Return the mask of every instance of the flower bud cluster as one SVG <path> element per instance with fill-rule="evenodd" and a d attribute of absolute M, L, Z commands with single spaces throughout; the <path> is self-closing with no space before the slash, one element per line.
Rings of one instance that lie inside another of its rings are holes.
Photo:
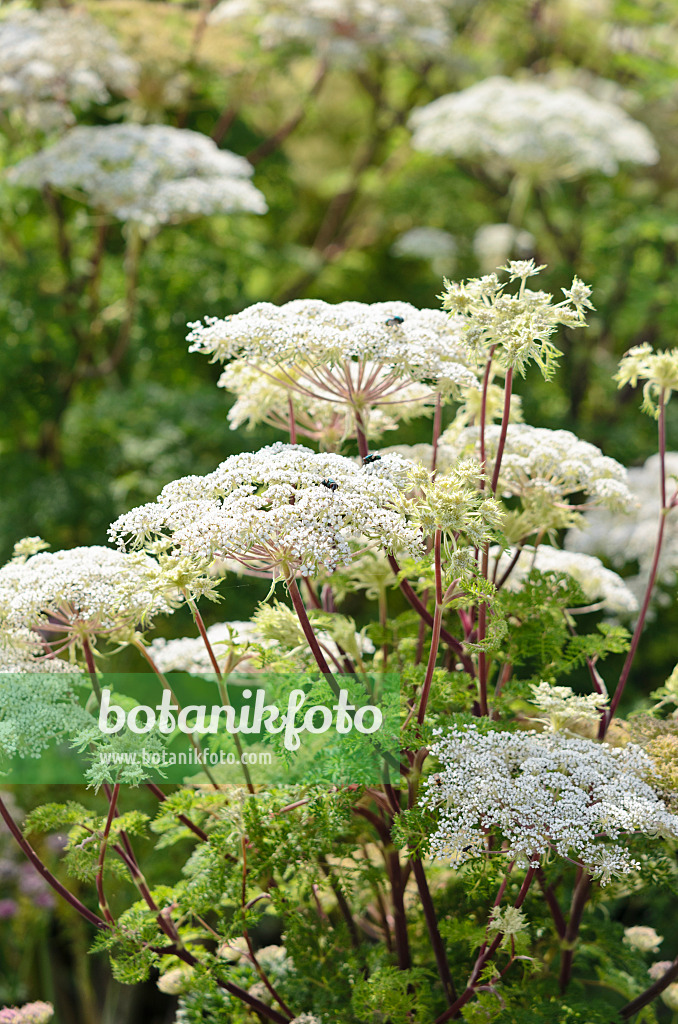
<path fill-rule="evenodd" d="M 660 944 L 663 942 L 663 936 L 658 935 L 654 928 L 647 926 L 633 926 L 624 929 L 624 943 L 632 948 L 644 953 L 649 952 L 658 953 Z"/>
<path fill-rule="evenodd" d="M 518 294 L 505 294 L 506 282 L 502 283 L 494 273 L 464 282 L 445 282 L 445 291 L 442 297 L 444 309 L 464 318 L 463 336 L 478 358 L 484 362 L 490 350 L 496 352 L 495 357 L 501 366 L 515 369 L 523 375 L 530 360 L 535 360 L 546 379 L 553 374 L 559 351 L 549 340 L 561 325 L 572 328 L 585 327 L 585 310 L 592 308 L 589 298 L 591 289 L 575 278 L 570 289 L 564 290 L 565 300 L 554 304 L 552 294 L 527 288 L 526 281 L 545 268 L 536 266 L 533 260 L 509 261 L 506 268 L 511 282 L 521 280 Z"/>
<path fill-rule="evenodd" d="M 607 698 L 601 694 L 595 693 L 580 695 L 574 693 L 569 686 L 552 686 L 545 681 L 538 684 L 530 684 L 534 695 L 530 700 L 546 715 L 541 720 L 553 733 L 565 729 L 568 723 L 574 720 L 583 721 L 599 721 L 602 709 L 607 705 Z"/>
<path fill-rule="evenodd" d="M 460 459 L 445 475 L 433 475 L 422 466 L 413 467 L 410 473 L 411 483 L 415 489 L 413 495 L 401 498 L 401 508 L 409 521 L 418 525 L 426 536 L 431 536 L 437 529 L 456 541 L 461 537 L 478 548 L 493 539 L 503 523 L 504 511 L 500 503 L 487 492 L 478 490 L 478 479 L 481 474 L 480 465 L 474 458 Z"/>
<path fill-rule="evenodd" d="M 639 379 L 644 380 L 642 410 L 655 418 L 659 417 L 659 402 L 668 403 L 673 391 L 678 389 L 678 348 L 654 352 L 652 346 L 647 343 L 631 348 L 622 358 L 615 376 L 620 388 L 628 384 L 633 387 L 637 387 Z"/>

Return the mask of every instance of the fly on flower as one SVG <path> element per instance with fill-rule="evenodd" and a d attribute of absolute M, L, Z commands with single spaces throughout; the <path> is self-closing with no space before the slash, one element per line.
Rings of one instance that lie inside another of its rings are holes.
<path fill-rule="evenodd" d="M 380 460 L 381 460 L 381 455 L 374 453 L 369 453 L 363 457 L 363 465 L 368 465 Z"/>
<path fill-rule="evenodd" d="M 396 315 L 386 320 L 386 326 L 396 326 L 401 324 L 404 322 L 404 318 L 400 316 Z"/>
<path fill-rule="evenodd" d="M 323 479 L 322 484 L 333 492 L 337 490 L 339 486 L 333 479 L 329 478 L 330 479 Z"/>

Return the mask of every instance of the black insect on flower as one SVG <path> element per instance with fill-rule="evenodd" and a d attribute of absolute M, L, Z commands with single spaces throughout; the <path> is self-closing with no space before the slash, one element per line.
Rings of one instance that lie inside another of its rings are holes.
<path fill-rule="evenodd" d="M 436 774 L 432 776 L 432 780 L 435 786 L 440 787 L 442 787 L 443 784 L 440 775 Z"/>
<path fill-rule="evenodd" d="M 404 318 L 395 314 L 394 316 L 386 320 L 386 326 L 394 326 L 402 324 L 404 322 Z"/>
<path fill-rule="evenodd" d="M 329 478 L 327 479 L 323 479 L 322 482 L 323 485 L 332 491 L 336 491 L 339 486 L 333 479 Z"/>
<path fill-rule="evenodd" d="M 363 465 L 368 465 L 377 461 L 381 460 L 381 455 L 374 453 L 369 453 L 363 457 Z"/>

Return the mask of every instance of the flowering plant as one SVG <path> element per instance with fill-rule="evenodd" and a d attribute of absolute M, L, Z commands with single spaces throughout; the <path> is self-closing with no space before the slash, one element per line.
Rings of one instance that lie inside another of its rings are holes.
<path fill-rule="evenodd" d="M 0 813 L 22 850 L 57 892 L 96 929 L 95 949 L 109 951 L 116 978 L 131 984 L 159 971 L 159 990 L 180 1000 L 176 1020 L 332 1024 L 369 1020 L 551 1020 L 553 1012 L 580 1014 L 579 987 L 590 969 L 581 949 L 607 900 L 667 874 L 678 827 L 675 777 L 664 762 L 674 720 L 662 718 L 673 691 L 633 730 L 617 714 L 648 610 L 666 521 L 677 502 L 666 482 L 665 408 L 673 386 L 671 358 L 644 349 L 621 364 L 620 381 L 644 379 L 659 421 L 661 492 L 657 556 L 642 602 L 598 558 L 558 547 L 564 528 L 604 509 L 616 514 L 633 504 L 623 467 L 574 435 L 519 423 L 513 376 L 535 362 L 548 377 L 556 371 L 558 326 L 583 327 L 591 291 L 576 279 L 562 303 L 526 285 L 540 268 L 520 260 L 488 278 L 445 286 L 446 313 L 401 304 L 261 304 L 233 317 L 191 325 L 190 347 L 227 363 L 224 382 L 244 401 L 246 369 L 253 368 L 287 397 L 286 441 L 229 457 L 211 473 L 174 479 L 152 501 L 123 514 L 110 527 L 115 547 L 46 552 L 40 538 L 25 538 L 0 573 L 0 628 L 6 658 L 1 746 L 15 757 L 64 739 L 69 720 L 80 728 L 80 747 L 99 743 L 91 712 L 119 715 L 115 738 L 134 754 L 128 704 L 113 706 L 101 679 L 112 645 L 139 655 L 164 689 L 162 709 L 178 707 L 168 672 L 210 679 L 227 707 L 246 673 L 293 672 L 326 703 L 360 683 L 374 687 L 391 672 L 400 678 L 399 754 L 384 757 L 384 782 L 261 786 L 250 773 L 237 735 L 243 785 L 233 788 L 209 768 L 168 794 L 142 766 L 91 776 L 106 794 L 104 814 L 73 802 L 40 806 L 21 830 L 3 800 Z M 656 952 L 660 939 L 650 927 L 620 931 L 595 969 L 605 980 L 610 1000 L 587 1005 L 587 1021 L 608 1021 L 611 1006 L 626 1020 L 678 977 L 678 957 L 648 987 L 642 953 Z M 433 419 L 431 445 L 377 452 L 368 448 L 370 418 L 391 393 Z M 247 620 L 205 624 L 205 601 L 247 576 L 270 580 L 269 595 Z M 28 835 L 56 828 L 67 834 L 65 866 L 95 887 L 95 910 L 45 865 Z M 342 431 L 320 452 L 295 442 L 311 414 L 332 403 L 347 408 Z M 147 880 L 138 837 L 151 833 L 180 854 L 182 871 L 158 885 Z M 126 781 L 143 782 L 159 803 L 154 819 L 127 805 Z M 162 619 L 183 604 L 194 619 L 193 636 L 163 637 Z M 113 868 L 129 875 L 139 898 L 123 904 L 110 885 Z M 565 681 L 579 668 L 588 672 L 589 692 L 575 692 Z M 627 657 L 616 686 L 604 660 L 614 654 Z M 38 680 L 39 712 L 28 721 L 25 697 Z M 541 1017 L 520 979 L 521 971 L 544 1001 Z M 376 614 L 353 618 L 357 592 Z M 184 710 L 177 716 L 198 750 L 201 743 Z M 454 401 L 457 416 L 442 430 L 443 409 Z M 635 621 L 633 634 L 600 613 Z M 77 698 L 83 688 L 92 692 L 85 708 Z"/>

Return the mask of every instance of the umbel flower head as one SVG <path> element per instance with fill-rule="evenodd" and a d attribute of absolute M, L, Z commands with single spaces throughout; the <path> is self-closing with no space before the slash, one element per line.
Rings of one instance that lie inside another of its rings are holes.
<path fill-rule="evenodd" d="M 523 512 L 518 524 L 525 534 L 534 529 L 551 530 L 568 526 L 577 520 L 581 512 L 595 506 L 625 511 L 632 503 L 625 468 L 613 459 L 604 455 L 596 446 L 581 440 L 569 431 L 539 428 L 519 423 L 508 425 L 498 484 L 498 493 L 507 497 L 519 497 Z M 439 451 L 439 466 L 444 474 L 448 466 L 453 468 L 459 458 L 479 451 L 480 428 L 467 427 L 460 430 L 454 423 L 442 436 Z M 500 436 L 500 427 L 488 424 L 485 429 L 486 461 L 487 472 L 492 473 Z M 577 504 L 571 504 L 569 498 L 581 494 L 585 499 Z"/>
<path fill-rule="evenodd" d="M 577 87 L 558 88 L 539 80 L 516 80 L 496 75 L 459 92 L 446 95 L 413 112 L 410 118 L 413 148 L 419 150 L 469 159 L 502 173 L 517 174 L 536 182 L 578 178 L 591 173 L 615 175 L 621 163 L 654 164 L 659 156 L 652 136 L 647 128 L 627 115 L 623 109 L 614 103 L 595 98 Z"/>
<path fill-rule="evenodd" d="M 647 926 L 633 926 L 624 929 L 624 943 L 632 948 L 636 949 L 641 952 L 646 952 L 659 953 L 659 947 L 663 941 L 663 936 L 658 935 L 654 928 Z"/>
<path fill-rule="evenodd" d="M 461 335 L 461 319 L 447 317 L 441 310 L 419 309 L 400 301 L 368 304 L 348 301 L 334 305 L 318 300 L 302 299 L 279 306 L 261 302 L 225 319 L 210 318 L 190 325 L 189 350 L 210 355 L 213 361 L 226 362 L 235 358 L 267 375 L 275 384 L 307 399 L 350 408 L 362 432 L 367 433 L 370 411 L 376 407 L 387 412 L 395 406 L 414 402 L 420 405 L 426 394 L 419 388 L 412 392 L 412 382 L 426 382 L 430 394 L 435 390 L 449 395 L 464 386 L 477 384 L 477 378 L 469 366 L 469 354 Z M 233 376 L 227 371 L 221 382 L 227 387 Z"/>
<path fill-rule="evenodd" d="M 114 641 L 126 638 L 136 625 L 147 623 L 154 614 L 172 612 L 172 602 L 162 593 L 164 586 L 159 568 L 154 559 L 142 553 L 127 554 L 97 545 L 53 552 L 43 551 L 26 558 L 23 554 L 0 569 L 0 614 L 5 626 L 15 630 L 28 629 L 55 635 L 52 647 L 60 650 L 101 636 Z"/>
<path fill-rule="evenodd" d="M 395 51 L 401 60 L 409 55 L 420 61 L 434 55 L 439 58 L 447 56 L 451 40 L 451 32 L 447 12 L 452 5 L 451 0 L 221 0 L 210 16 L 211 23 L 248 20 L 264 49 L 275 49 L 290 43 L 314 48 L 320 56 L 334 63 L 355 66 L 363 64 L 367 53 L 378 50 L 390 57 Z"/>
<path fill-rule="evenodd" d="M 110 528 L 110 536 L 122 545 L 143 546 L 154 553 L 165 552 L 203 559 L 226 557 L 237 560 L 246 570 L 288 580 L 297 575 L 314 576 L 322 569 L 329 573 L 351 560 L 353 550 L 370 543 L 416 555 L 422 551 L 418 529 L 406 524 L 395 508 L 400 492 L 388 475 L 398 479 L 404 475 L 402 462 L 394 455 L 379 461 L 378 466 L 359 466 L 353 461 L 337 454 L 317 454 L 303 446 L 278 443 L 259 451 L 231 456 L 209 475 L 184 477 L 165 486 L 156 501 L 123 514 Z"/>
<path fill-rule="evenodd" d="M 254 171 L 245 158 L 218 148 L 210 138 L 198 132 L 163 125 L 117 124 L 107 126 L 74 128 L 53 145 L 15 165 L 8 173 L 9 180 L 24 187 L 41 188 L 48 185 L 59 191 L 75 194 L 88 204 L 122 221 L 135 222 L 151 230 L 163 224 L 182 222 L 196 217 L 241 212 L 264 214 L 267 208 L 263 195 L 248 179 Z"/>
<path fill-rule="evenodd" d="M 631 575 L 625 577 L 625 583 L 640 602 L 644 595 L 655 553 L 657 525 L 660 512 L 660 455 L 655 453 L 641 467 L 633 467 L 628 470 L 627 479 L 631 500 L 627 511 L 603 506 L 587 511 L 582 522 L 567 532 L 564 546 L 570 551 L 591 554 L 607 560 L 616 568 L 637 563 Z M 678 514 L 672 512 L 666 515 L 664 537 L 658 568 L 658 579 L 666 588 L 675 586 L 678 565 Z M 668 479 L 678 477 L 678 452 L 666 452 L 666 475 Z M 661 588 L 654 588 L 652 602 L 667 603 L 669 598 Z M 668 492 L 669 496 L 675 487 L 671 486 Z"/>
<path fill-rule="evenodd" d="M 537 720 L 544 723 L 554 732 L 562 731 L 570 721 L 600 721 L 601 712 L 607 703 L 607 698 L 603 695 L 596 693 L 581 695 L 575 694 L 571 688 L 566 686 L 553 686 L 543 681 L 538 684 L 531 684 L 533 695 L 530 701 L 544 713 L 545 717 Z"/>
<path fill-rule="evenodd" d="M 290 430 L 292 416 L 297 434 L 316 440 L 323 450 L 337 450 L 348 437 L 355 436 L 356 428 L 354 406 L 335 401 L 337 396 L 311 397 L 295 387 L 293 400 L 290 394 L 290 375 L 287 370 L 274 364 L 256 366 L 243 359 L 234 359 L 227 364 L 217 384 L 237 397 L 227 414 L 231 429 L 237 430 L 244 422 L 251 428 L 262 422 L 286 432 Z M 429 412 L 433 404 L 431 388 L 417 381 L 398 388 L 398 400 L 372 409 L 368 415 L 361 415 L 367 440 L 376 441 L 387 431 L 398 429 L 403 422 Z M 372 386 L 376 391 L 390 374 L 390 369 L 368 363 L 351 363 L 346 371 L 353 383 L 353 395 L 359 388 L 359 378 L 372 379 Z"/>
<path fill-rule="evenodd" d="M 126 94 L 134 88 L 138 73 L 138 64 L 122 52 L 116 41 L 106 30 L 81 11 L 57 9 L 31 10 L 20 4 L 7 4 L 0 13 L 0 109 L 19 114 L 32 126 L 45 130 L 72 122 L 74 118 L 72 108 L 82 108 L 92 103 L 105 102 L 109 97 L 109 91 Z"/>
<path fill-rule="evenodd" d="M 438 825 L 429 843 L 432 854 L 458 864 L 484 853 L 488 831 L 503 843 L 500 856 L 523 859 L 534 864 L 553 854 L 580 863 L 605 882 L 613 875 L 627 873 L 640 867 L 619 839 L 630 834 L 678 836 L 678 817 L 670 813 L 646 779 L 652 776 L 652 763 L 645 753 L 632 743 L 620 748 L 558 732 L 547 733 L 490 731 L 482 734 L 475 725 L 448 730 L 430 749 L 441 765 L 436 777 L 428 781 L 422 804 L 438 812 Z"/>
<path fill-rule="evenodd" d="M 521 281 L 517 294 L 506 294 L 507 281 L 502 283 L 495 273 L 460 283 L 446 281 L 442 307 L 463 318 L 463 337 L 477 357 L 484 362 L 492 352 L 501 368 L 514 368 L 523 375 L 530 360 L 535 361 L 547 380 L 553 373 L 560 352 L 549 339 L 561 325 L 573 328 L 586 326 L 585 310 L 593 308 L 590 301 L 591 289 L 575 277 L 569 289 L 563 289 L 565 300 L 554 304 L 552 295 L 527 288 L 527 281 L 545 268 L 531 260 L 511 261 L 502 269 L 508 272 L 510 282 Z"/>

